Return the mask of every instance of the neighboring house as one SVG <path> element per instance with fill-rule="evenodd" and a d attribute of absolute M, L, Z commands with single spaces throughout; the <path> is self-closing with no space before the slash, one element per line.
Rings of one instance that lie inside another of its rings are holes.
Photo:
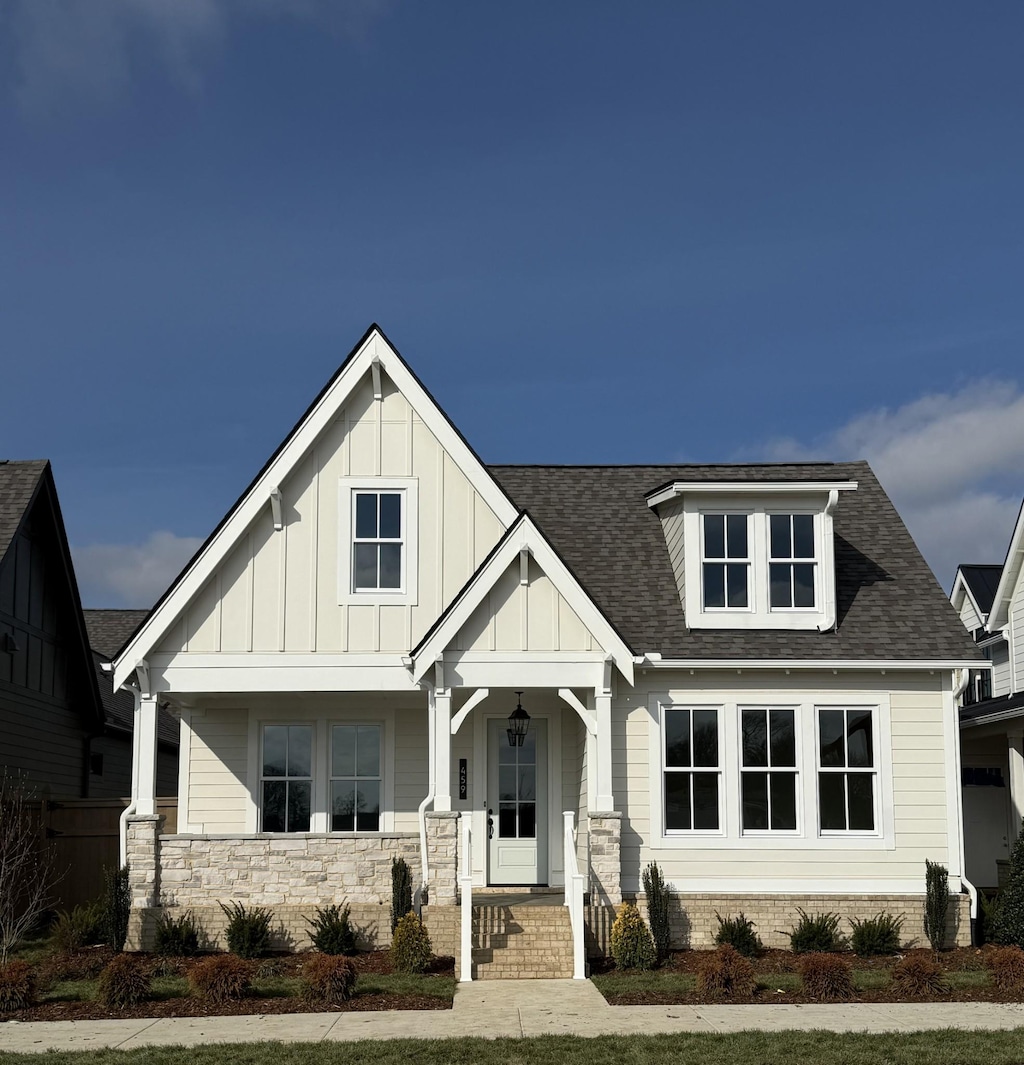
<path fill-rule="evenodd" d="M 1000 871 L 1008 860 L 1010 844 L 1017 838 L 1024 813 L 1024 571 L 1024 510 L 1022 506 L 1003 566 L 959 566 L 950 600 L 991 666 L 970 672 L 970 680 L 963 692 L 960 716 L 967 877 L 980 888 L 992 889 L 1000 884 Z"/>
<path fill-rule="evenodd" d="M 136 942 L 161 906 L 190 907 L 216 937 L 221 899 L 270 905 L 296 945 L 313 906 L 347 899 L 366 939 L 386 942 L 392 856 L 404 856 L 430 900 L 424 911 L 438 950 L 457 952 L 458 899 L 539 886 L 569 888 L 570 907 L 549 907 L 551 922 L 576 912 L 577 884 L 587 881 L 591 931 L 600 938 L 613 907 L 642 892 L 642 869 L 655 860 L 679 896 L 675 940 L 707 946 L 716 928 L 715 914 L 746 913 L 768 943 L 781 944 L 800 907 L 866 917 L 883 910 L 906 915 L 906 935 L 921 938 L 925 859 L 948 866 L 958 942 L 966 942 L 955 686 L 962 672 L 983 662 L 867 464 L 570 467 L 485 467 L 378 328 L 372 327 L 113 662 L 115 688 L 127 685 L 139 710 L 138 785 L 128 831 Z M 161 835 L 155 800 L 156 709 L 166 701 L 182 716 L 178 832 Z M 565 971 L 552 947 L 547 972 Z M 478 976 L 501 969 L 479 957 Z"/>
<path fill-rule="evenodd" d="M 128 797 L 131 790 L 132 698 L 125 691 L 114 694 L 110 675 L 100 669 L 147 611 L 91 611 L 83 613 L 50 463 L 43 461 L 4 461 L 0 461 L 0 769 L 20 774 L 41 797 L 56 800 Z M 177 725 L 165 713 L 161 713 L 161 795 L 177 791 Z M 90 618 L 100 619 L 95 630 Z"/>

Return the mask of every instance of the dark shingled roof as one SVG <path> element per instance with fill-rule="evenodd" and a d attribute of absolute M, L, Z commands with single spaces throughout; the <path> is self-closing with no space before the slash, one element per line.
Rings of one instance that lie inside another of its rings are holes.
<path fill-rule="evenodd" d="M 961 564 L 959 569 L 980 611 L 987 616 L 992 607 L 995 594 L 1003 568 L 1003 565 L 975 565 Z"/>
<path fill-rule="evenodd" d="M 982 719 L 998 714 L 1019 710 L 1024 716 L 1024 692 L 1017 692 L 975 703 L 961 708 L 960 713 L 960 719 L 961 727 L 975 720 Z"/>
<path fill-rule="evenodd" d="M 947 660 L 981 660 L 980 655 L 867 462 L 841 464 L 654 466 L 493 466 L 489 469 L 519 508 L 527 509 L 599 607 L 637 653 L 658 652 L 670 659 Z M 835 631 L 687 630 L 660 517 L 647 506 L 645 495 L 674 480 L 731 481 L 832 481 L 857 480 L 858 491 L 841 493 L 834 520 L 837 579 L 837 626 Z"/>
<path fill-rule="evenodd" d="M 40 479 L 48 464 L 46 460 L 35 460 L 19 461 L 5 460 L 0 462 L 0 560 L 4 557 L 20 525 L 25 512 L 35 493 Z"/>
<path fill-rule="evenodd" d="M 123 689 L 114 693 L 112 674 L 101 669 L 102 663 L 108 662 L 120 647 L 148 614 L 148 610 L 132 609 L 85 609 L 83 613 L 90 644 L 92 648 L 99 690 L 107 722 L 112 727 L 129 732 L 133 729 L 134 700 L 130 692 Z M 162 708 L 158 715 L 158 736 L 161 741 L 178 747 L 180 732 L 178 721 Z"/>

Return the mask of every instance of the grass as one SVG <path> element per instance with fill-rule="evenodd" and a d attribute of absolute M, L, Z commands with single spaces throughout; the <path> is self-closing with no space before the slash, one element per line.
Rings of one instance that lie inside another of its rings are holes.
<path fill-rule="evenodd" d="M 46 1053 L 46 1065 L 219 1065 L 228 1060 L 234 1065 L 410 1065 L 583 1065 L 734 1065 L 739 1060 L 745 1065 L 896 1065 L 1019 1065 L 1024 1055 L 1024 1031 L 970 1032 L 946 1030 L 905 1034 L 841 1034 L 817 1031 L 768 1033 L 756 1032 L 716 1035 L 685 1033 L 662 1036 L 605 1036 L 592 1038 L 549 1036 L 524 1039 L 369 1040 L 350 1043 L 256 1043 L 178 1047 L 146 1047 L 130 1051 L 108 1050 Z M 39 1065 L 43 1059 L 37 1054 L 5 1053 L 2 1065 Z"/>

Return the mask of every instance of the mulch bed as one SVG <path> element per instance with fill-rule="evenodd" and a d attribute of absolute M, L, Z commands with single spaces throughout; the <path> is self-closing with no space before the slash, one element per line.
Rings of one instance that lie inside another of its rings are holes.
<path fill-rule="evenodd" d="M 799 956 L 784 950 L 769 950 L 751 961 L 759 986 L 753 996 L 714 1000 L 719 1003 L 762 1004 L 771 1002 L 794 1003 L 812 1002 L 798 989 L 772 987 L 772 975 L 798 972 Z M 889 971 L 902 956 L 921 955 L 937 960 L 946 972 L 986 971 L 985 960 L 986 948 L 956 948 L 935 954 L 927 948 L 908 950 L 897 956 L 862 958 L 848 955 L 856 971 Z M 858 990 L 850 1001 L 870 1003 L 919 1002 L 1020 1002 L 1020 998 L 989 985 L 981 987 L 957 987 L 943 994 L 922 996 L 909 1000 L 896 994 L 888 987 Z M 629 991 L 617 992 L 606 986 L 602 991 L 611 1005 L 652 1005 L 705 1004 L 709 1001 L 696 993 L 673 990 Z M 674 951 L 658 972 L 695 975 L 711 951 Z M 615 979 L 635 975 L 615 968 L 610 959 L 592 961 L 592 972 Z"/>
<path fill-rule="evenodd" d="M 297 996 L 255 995 L 235 1002 L 209 1003 L 192 996 L 149 1000 L 134 1007 L 109 1009 L 96 1002 L 51 1001 L 23 1010 L 0 1013 L 0 1021 L 41 1021 L 290 1014 L 297 1013 L 409 1010 L 443 1010 L 452 1008 L 450 998 L 423 994 L 359 993 L 358 984 L 355 997 L 346 1004 L 325 1006 L 308 1003 Z M 44 983 L 57 980 L 93 978 L 112 955 L 106 948 L 91 948 L 73 956 L 52 959 L 38 967 Z M 307 955 L 290 954 L 268 957 L 255 963 L 259 978 L 296 977 Z M 376 951 L 351 958 L 359 975 L 393 975 L 388 951 Z M 184 959 L 154 959 L 154 967 L 159 975 L 185 975 L 200 958 Z M 454 977 L 454 959 L 434 958 L 426 976 L 441 979 Z"/>

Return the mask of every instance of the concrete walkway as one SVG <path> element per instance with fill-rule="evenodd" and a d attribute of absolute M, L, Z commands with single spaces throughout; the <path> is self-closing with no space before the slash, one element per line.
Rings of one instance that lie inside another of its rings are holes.
<path fill-rule="evenodd" d="M 610 1007 L 590 981 L 552 980 L 480 981 L 458 987 L 453 1010 L 332 1013 L 196 1018 L 16 1023 L 0 1023 L 0 1052 L 61 1050 L 126 1049 L 158 1045 L 196 1045 L 274 1040 L 293 1042 L 348 1041 L 364 1039 L 478 1037 L 493 1038 L 569 1034 L 583 1036 L 693 1032 L 779 1031 L 820 1029 L 839 1032 L 911 1031 L 948 1028 L 991 1030 L 1024 1027 L 1024 1004 L 956 1003 L 805 1005 L 628 1006 Z"/>

